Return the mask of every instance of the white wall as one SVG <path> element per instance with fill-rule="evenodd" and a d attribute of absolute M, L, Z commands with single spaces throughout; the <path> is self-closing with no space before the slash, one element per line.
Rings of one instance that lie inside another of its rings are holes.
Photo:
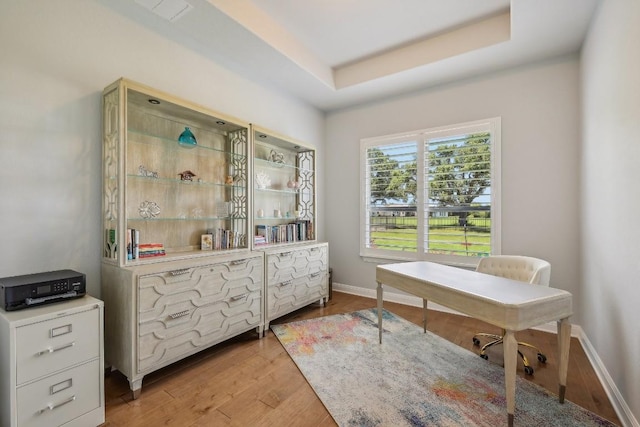
<path fill-rule="evenodd" d="M 640 209 L 639 185 L 640 150 L 640 2 L 633 0 L 603 1 L 590 30 L 582 55 L 583 135 L 581 187 L 583 220 L 582 225 L 582 297 L 577 303 L 583 311 L 582 326 L 621 394 L 635 416 L 637 426 L 640 419 L 640 331 L 640 227 L 637 220 Z"/>
<path fill-rule="evenodd" d="M 307 142 L 319 149 L 319 169 L 322 170 L 322 146 L 324 138 L 324 116 L 319 111 L 267 88 L 254 84 L 223 68 L 198 53 L 182 47 L 92 1 L 62 0 L 50 1 L 28 0 L 8 0 L 3 2 L 0 18 L 0 168 L 0 277 L 66 268 L 71 268 L 88 274 L 88 290 L 98 297 L 100 286 L 101 229 L 100 220 L 101 198 L 101 92 L 104 87 L 123 76 Z M 318 226 L 320 239 L 324 228 L 321 220 Z"/>
<path fill-rule="evenodd" d="M 359 139 L 498 116 L 502 119 L 502 252 L 506 254 L 522 254 L 548 259 L 552 265 L 552 285 L 569 291 L 576 295 L 580 295 L 579 272 L 579 229 L 580 213 L 578 208 L 579 102 L 579 65 L 577 57 L 570 57 L 551 62 L 513 70 L 420 92 L 378 103 L 329 114 L 327 118 L 326 164 L 330 171 L 326 176 L 327 200 L 326 219 L 328 226 L 326 233 L 330 246 L 330 262 L 337 283 L 368 288 L 375 288 L 375 264 L 362 261 L 359 256 Z M 579 306 L 573 321 L 581 322 Z"/>

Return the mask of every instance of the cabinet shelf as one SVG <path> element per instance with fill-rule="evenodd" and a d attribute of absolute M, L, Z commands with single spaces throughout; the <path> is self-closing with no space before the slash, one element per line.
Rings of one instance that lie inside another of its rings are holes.
<path fill-rule="evenodd" d="M 256 168 L 263 168 L 275 170 L 290 170 L 293 172 L 303 173 L 308 172 L 312 172 L 312 170 L 294 165 L 283 163 L 277 163 L 269 160 L 257 158 L 254 160 Z"/>
<path fill-rule="evenodd" d="M 238 184 L 228 184 L 220 182 L 207 182 L 199 180 L 190 181 L 188 180 L 183 180 L 176 178 L 170 178 L 158 177 L 158 178 L 133 174 L 127 174 L 127 179 L 137 180 L 153 185 L 169 185 L 176 186 L 181 185 L 185 186 L 216 187 L 221 187 L 231 189 L 245 190 L 245 186 Z M 113 177 L 109 178 L 113 180 Z"/>
<path fill-rule="evenodd" d="M 142 130 L 128 128 L 129 138 L 129 143 L 143 144 L 152 145 L 160 143 L 165 145 L 170 151 L 174 151 L 183 155 L 187 153 L 199 155 L 206 155 L 210 152 L 220 153 L 235 158 L 242 159 L 246 158 L 246 155 L 231 152 L 221 149 L 200 144 L 199 144 L 192 148 L 184 148 L 178 145 L 177 141 L 178 137 L 167 137 L 142 131 Z M 225 136 L 219 133 L 213 133 L 216 135 Z"/>
<path fill-rule="evenodd" d="M 130 217 L 126 220 L 132 222 L 137 221 L 147 221 L 151 222 L 162 221 L 211 221 L 215 220 L 217 221 L 240 220 L 246 220 L 246 217 L 238 217 L 228 216 L 224 217 L 220 216 L 204 216 L 200 217 L 164 217 L 146 218 L 142 218 Z"/>
<path fill-rule="evenodd" d="M 309 190 L 299 190 L 285 189 L 263 188 L 257 188 L 256 186 L 255 191 L 259 193 L 271 193 L 289 195 L 300 195 L 302 194 L 311 196 L 314 194 Z"/>

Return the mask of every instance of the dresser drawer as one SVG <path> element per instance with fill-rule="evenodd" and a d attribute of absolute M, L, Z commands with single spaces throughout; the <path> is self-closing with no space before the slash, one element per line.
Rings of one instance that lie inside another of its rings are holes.
<path fill-rule="evenodd" d="M 18 425 L 22 427 L 40 426 L 47 427 L 61 425 L 100 407 L 100 360 L 94 360 L 21 387 L 17 391 L 17 413 Z"/>
<path fill-rule="evenodd" d="M 269 287 L 267 299 L 268 303 L 268 307 L 267 311 L 269 320 L 274 319 L 314 301 L 318 301 L 327 295 L 327 273 L 323 271 L 317 271 L 303 277 L 283 281 L 276 283 Z"/>
<path fill-rule="evenodd" d="M 138 286 L 139 322 L 144 323 L 149 321 L 167 319 L 168 315 L 174 320 L 176 315 L 196 308 L 222 300 L 236 297 L 250 291 L 260 289 L 262 285 L 262 265 L 261 258 L 254 257 L 203 266 L 167 271 L 140 277 Z"/>
<path fill-rule="evenodd" d="M 327 247 L 325 245 L 271 254 L 267 255 L 267 271 L 268 283 L 273 284 L 303 277 L 322 271 L 328 271 Z"/>
<path fill-rule="evenodd" d="M 19 385 L 58 370 L 66 368 L 78 363 L 99 357 L 100 351 L 100 336 L 97 332 L 100 327 L 100 310 L 96 308 L 90 310 L 20 327 L 16 329 L 16 368 L 17 384 Z"/>

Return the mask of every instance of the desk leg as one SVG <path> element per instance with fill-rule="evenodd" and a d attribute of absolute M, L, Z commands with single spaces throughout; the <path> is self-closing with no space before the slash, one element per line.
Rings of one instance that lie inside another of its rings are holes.
<path fill-rule="evenodd" d="M 428 303 L 426 299 L 423 299 L 423 330 L 425 334 L 427 330 L 427 307 Z"/>
<path fill-rule="evenodd" d="M 379 340 L 380 345 L 382 342 L 382 321 L 383 299 L 383 286 L 381 282 L 377 282 L 377 304 L 378 318 Z"/>
<path fill-rule="evenodd" d="M 559 384 L 559 402 L 564 403 L 569 356 L 570 341 L 571 325 L 567 318 L 559 320 L 557 323 L 558 337 L 558 362 Z"/>
<path fill-rule="evenodd" d="M 506 331 L 503 340 L 504 363 L 505 379 L 505 385 L 508 419 L 508 426 L 513 427 L 515 407 L 515 388 L 517 364 L 517 357 L 518 345 L 513 331 Z"/>

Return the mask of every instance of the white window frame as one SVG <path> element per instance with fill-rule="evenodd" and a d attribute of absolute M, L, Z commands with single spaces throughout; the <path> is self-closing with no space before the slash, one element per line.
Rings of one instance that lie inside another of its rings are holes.
<path fill-rule="evenodd" d="M 428 215 L 428 207 L 426 203 L 427 191 L 424 181 L 425 177 L 424 168 L 427 164 L 424 153 L 424 148 L 427 141 L 431 139 L 470 133 L 487 132 L 491 133 L 490 159 L 491 175 L 491 254 L 501 254 L 501 117 L 486 119 L 377 137 L 360 139 L 360 255 L 364 261 L 380 263 L 403 261 L 431 261 L 451 265 L 467 267 L 474 267 L 480 257 L 443 254 L 435 254 L 425 253 L 423 245 L 425 229 L 425 219 Z M 418 145 L 417 154 L 417 164 L 418 168 L 417 179 L 416 204 L 425 208 L 415 213 L 418 220 L 417 232 L 418 238 L 418 247 L 416 252 L 405 252 L 366 247 L 365 241 L 369 224 L 368 206 L 369 201 L 367 154 L 369 148 L 409 141 L 417 141 Z"/>

